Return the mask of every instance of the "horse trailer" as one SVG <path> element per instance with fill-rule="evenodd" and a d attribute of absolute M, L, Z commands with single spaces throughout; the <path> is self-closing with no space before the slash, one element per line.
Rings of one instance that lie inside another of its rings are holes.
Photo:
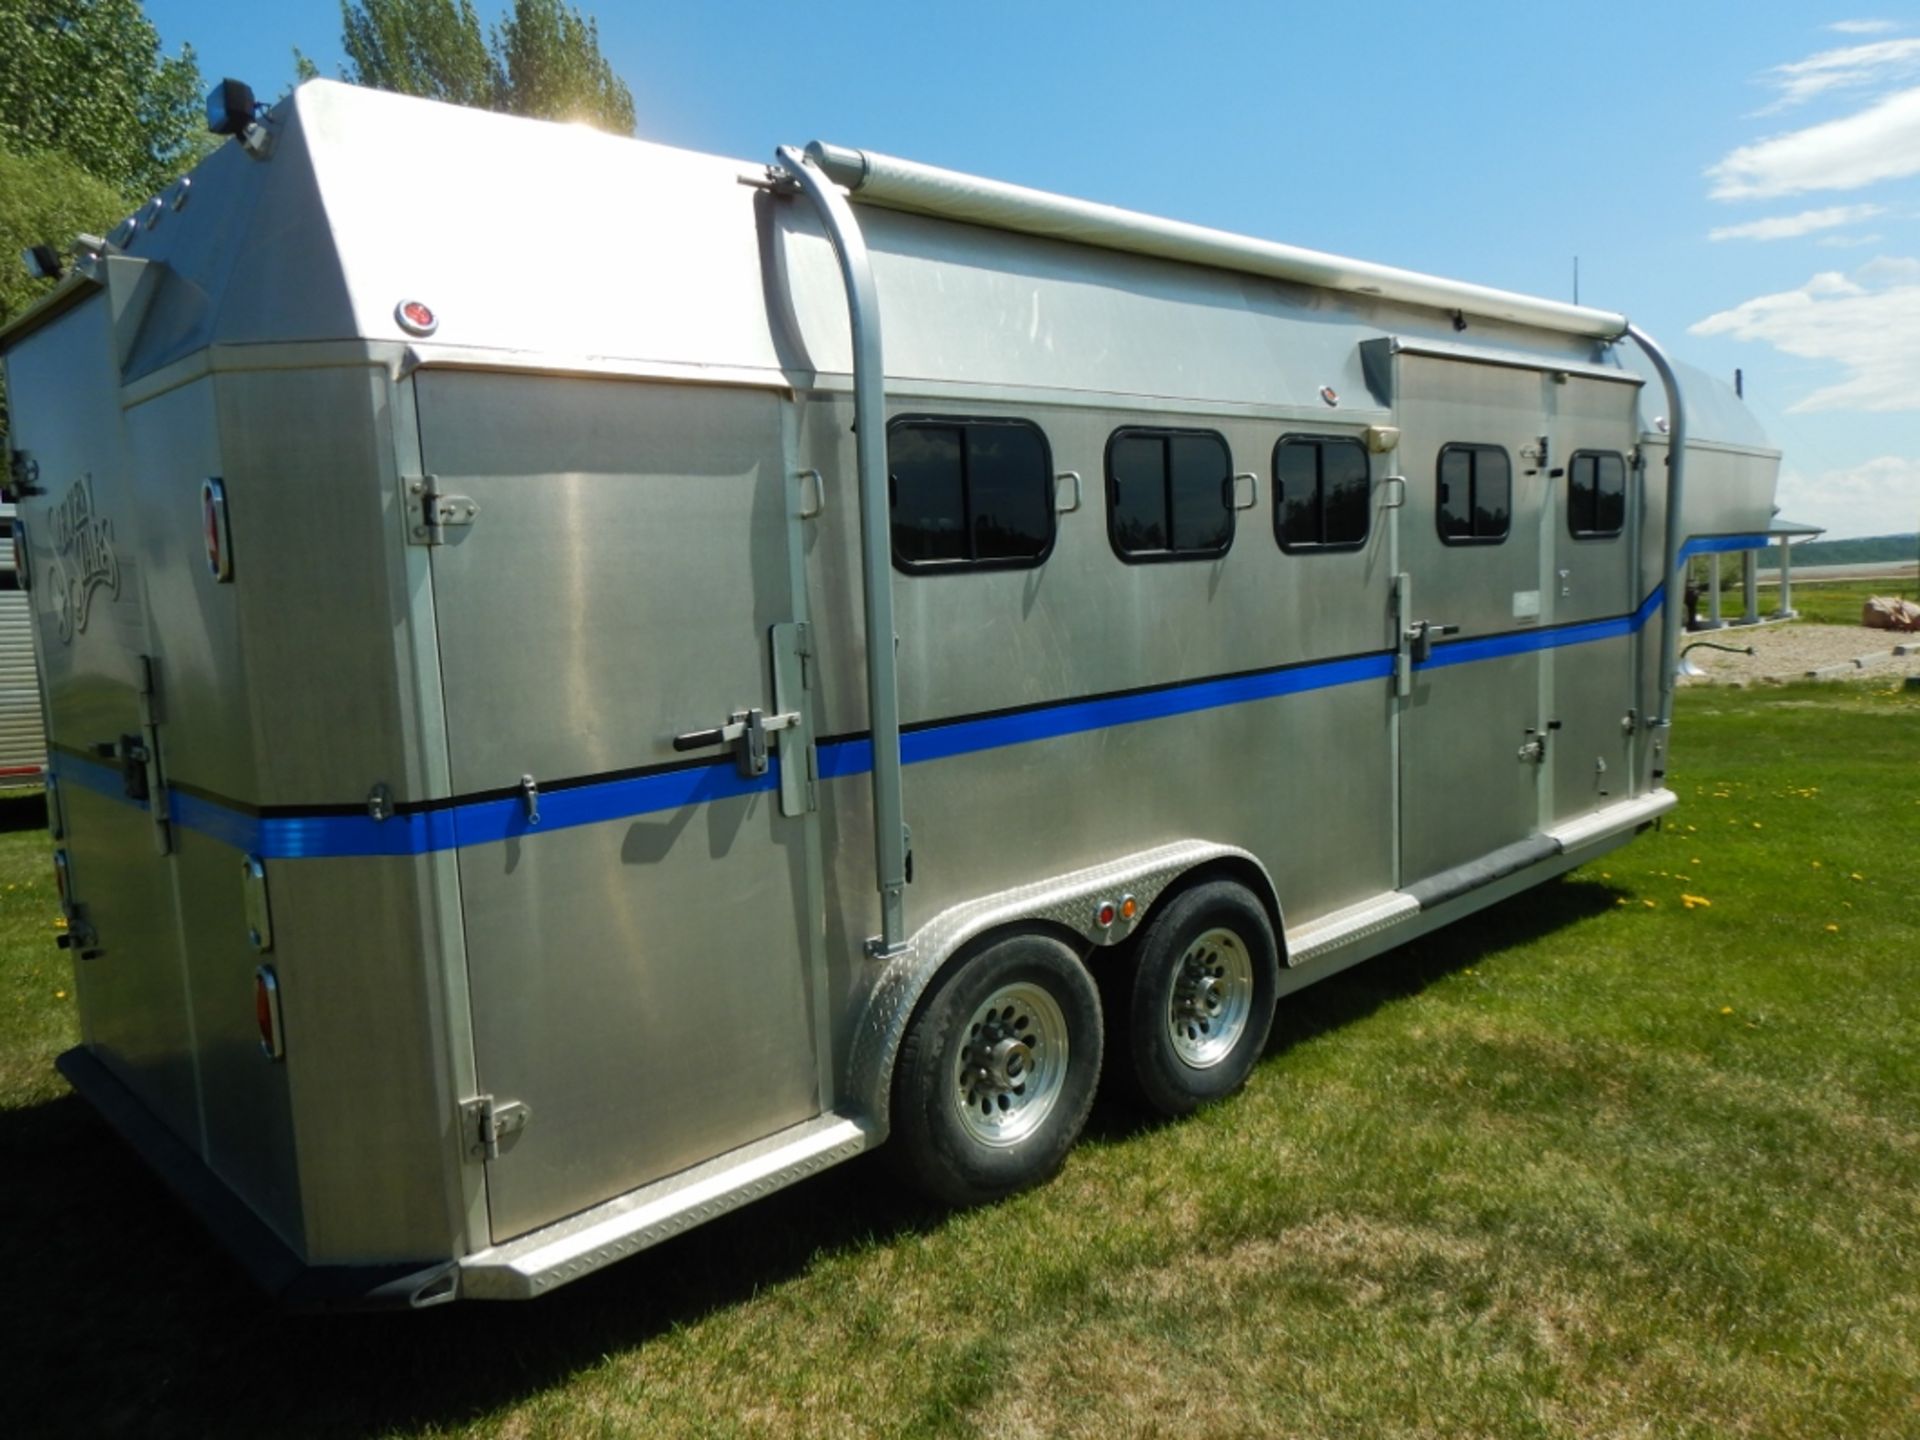
<path fill-rule="evenodd" d="M 533 1296 L 877 1145 L 938 1198 L 982 1202 L 1049 1177 L 1075 1141 L 1101 1077 L 1174 1116 L 1240 1087 L 1286 994 L 1620 846 L 1666 812 L 1678 573 L 1688 554 L 1763 545 L 1778 459 L 1730 388 L 1674 364 L 1622 315 L 1342 259 L 823 144 L 747 163 L 314 80 L 262 113 L 229 81 L 213 106 L 231 142 L 76 257 L 59 284 L 0 338 L 15 421 L 12 461 L 51 745 L 50 819 L 83 1037 L 62 1072 L 289 1304 L 372 1305 Z"/>

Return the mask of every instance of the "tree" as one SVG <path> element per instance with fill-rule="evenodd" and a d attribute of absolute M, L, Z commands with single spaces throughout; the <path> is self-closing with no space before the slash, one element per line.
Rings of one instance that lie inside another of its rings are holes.
<path fill-rule="evenodd" d="M 635 122 L 631 93 L 600 52 L 596 23 L 562 0 L 515 0 L 502 21 L 486 33 L 470 0 L 342 0 L 343 42 L 350 62 L 343 75 L 354 83 L 536 118 L 584 122 L 629 135 Z"/>
<path fill-rule="evenodd" d="M 0 0 L 0 144 L 21 157 L 61 153 L 80 169 L 113 187 L 131 206 L 159 189 L 201 155 L 201 78 L 190 46 L 173 58 L 162 56 L 159 37 L 137 0 Z"/>
<path fill-rule="evenodd" d="M 478 17 L 469 0 L 365 0 L 342 5 L 343 43 L 351 66 L 346 77 L 356 84 L 481 108 L 492 107 L 495 92 L 494 63 Z"/>
<path fill-rule="evenodd" d="M 592 123 L 615 133 L 632 134 L 636 118 L 631 94 L 599 50 L 597 23 L 559 0 L 516 0 L 512 11 L 494 31 L 497 107 L 522 116 Z"/>
<path fill-rule="evenodd" d="M 53 281 L 32 279 L 18 259 L 22 251 L 35 244 L 48 244 L 63 252 L 77 234 L 104 232 L 126 209 L 123 197 L 114 187 L 86 172 L 57 152 L 22 157 L 0 148 L 0 325 L 5 323 L 52 287 Z M 0 481 L 5 479 L 4 449 L 9 427 L 5 388 L 0 384 Z"/>

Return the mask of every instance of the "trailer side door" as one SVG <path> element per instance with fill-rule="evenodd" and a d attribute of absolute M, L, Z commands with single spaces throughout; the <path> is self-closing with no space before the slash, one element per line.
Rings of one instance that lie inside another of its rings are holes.
<path fill-rule="evenodd" d="M 472 523 L 449 526 L 431 561 L 456 809 L 477 1073 L 487 1094 L 529 1107 L 530 1119 L 488 1167 L 493 1239 L 511 1237 L 807 1120 L 824 1107 L 814 1024 L 813 939 L 820 929 L 807 854 L 812 813 L 795 815 L 775 787 L 781 762 L 806 762 L 779 731 L 764 777 L 742 777 L 728 745 L 675 749 L 674 738 L 725 724 L 738 711 L 775 712 L 774 631 L 795 621 L 780 396 L 767 390 L 618 380 L 424 370 L 416 379 L 424 471 L 440 493 L 473 503 Z"/>

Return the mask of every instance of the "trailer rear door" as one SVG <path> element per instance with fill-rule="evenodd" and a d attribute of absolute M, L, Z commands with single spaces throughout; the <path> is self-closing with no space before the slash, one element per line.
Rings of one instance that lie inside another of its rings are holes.
<path fill-rule="evenodd" d="M 68 938 L 83 982 L 76 986 L 84 1042 L 180 1137 L 201 1146 L 195 1048 L 155 731 L 158 669 L 148 621 L 139 485 L 120 408 L 121 389 L 108 301 L 99 296 L 82 301 L 31 335 L 31 363 L 8 364 L 14 447 L 24 451 L 30 490 L 17 509 L 27 537 L 29 592 L 46 690 L 48 734 L 56 780 L 49 797 L 58 858 L 70 893 Z"/>
<path fill-rule="evenodd" d="M 453 783 L 465 814 L 497 818 L 462 828 L 459 857 L 477 1072 L 487 1094 L 530 1107 L 530 1121 L 488 1166 L 492 1237 L 502 1241 L 810 1118 L 823 1108 L 813 1013 L 818 906 L 808 855 L 813 814 L 788 815 L 770 773 L 756 782 L 740 776 L 729 747 L 673 748 L 674 737 L 722 725 L 737 711 L 775 712 L 772 633 L 795 619 L 780 396 L 744 388 L 427 370 L 415 377 L 424 469 L 439 492 L 473 502 L 472 523 L 448 528 L 431 561 Z M 784 731 L 771 739 L 775 762 L 806 760 Z"/>

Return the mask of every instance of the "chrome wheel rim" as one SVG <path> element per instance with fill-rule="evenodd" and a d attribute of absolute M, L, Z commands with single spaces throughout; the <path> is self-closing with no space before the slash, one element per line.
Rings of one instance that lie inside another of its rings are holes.
<path fill-rule="evenodd" d="M 953 1099 L 963 1127 L 978 1141 L 996 1147 L 1013 1145 L 1034 1132 L 1057 1104 L 1066 1079 L 1069 1047 L 1065 1014 L 1052 995 L 1036 984 L 1020 982 L 998 988 L 975 1010 L 961 1036 L 953 1070 Z"/>
<path fill-rule="evenodd" d="M 1248 948 L 1238 935 L 1224 928 L 1213 928 L 1196 937 L 1182 955 L 1175 972 L 1166 1018 L 1168 1035 L 1176 1056 L 1190 1068 L 1209 1069 L 1226 1059 L 1246 1031 L 1253 1004 L 1254 972 Z"/>

